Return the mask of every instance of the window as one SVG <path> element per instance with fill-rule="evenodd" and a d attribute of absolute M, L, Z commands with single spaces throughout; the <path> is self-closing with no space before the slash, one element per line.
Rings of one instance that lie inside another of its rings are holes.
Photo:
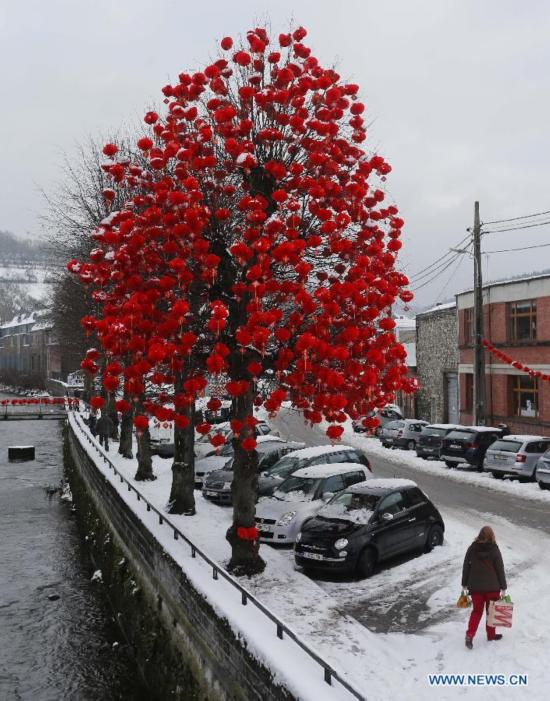
<path fill-rule="evenodd" d="M 352 485 L 365 480 L 365 475 L 361 472 L 352 472 L 346 473 L 343 477 L 346 488 Z"/>
<path fill-rule="evenodd" d="M 462 410 L 466 412 L 471 412 L 473 408 L 473 374 L 465 374 L 465 390 L 463 400 Z"/>
<path fill-rule="evenodd" d="M 381 516 L 385 513 L 389 513 L 395 515 L 405 509 L 405 504 L 401 493 L 396 492 L 387 496 L 383 501 L 380 506 L 379 515 Z"/>
<path fill-rule="evenodd" d="M 521 417 L 532 418 L 538 417 L 538 379 L 522 374 L 510 378 L 511 382 L 512 415 Z"/>
<path fill-rule="evenodd" d="M 345 487 L 343 479 L 341 475 L 335 475 L 326 479 L 322 487 L 322 492 L 324 493 L 328 492 L 332 493 L 336 493 L 343 490 Z"/>
<path fill-rule="evenodd" d="M 536 300 L 529 300 L 520 302 L 514 302 L 509 305 L 509 336 L 510 340 L 515 342 L 535 340 L 537 336 L 536 331 Z"/>
<path fill-rule="evenodd" d="M 404 497 L 409 507 L 416 506 L 420 504 L 425 503 L 426 498 L 423 494 L 419 488 L 413 488 L 404 492 Z"/>
<path fill-rule="evenodd" d="M 525 448 L 525 452 L 529 454 L 540 454 L 544 453 L 548 450 L 549 446 L 549 442 L 540 441 L 532 442 L 527 444 Z"/>
<path fill-rule="evenodd" d="M 473 326 L 473 308 L 465 308 L 464 311 L 463 323 L 464 343 L 466 345 L 472 345 L 474 337 Z"/>

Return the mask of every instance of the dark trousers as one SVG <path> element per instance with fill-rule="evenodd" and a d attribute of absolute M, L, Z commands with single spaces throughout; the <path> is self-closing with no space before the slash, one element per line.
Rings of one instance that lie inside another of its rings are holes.
<path fill-rule="evenodd" d="M 108 441 L 109 435 L 106 433 L 102 433 L 100 434 L 99 435 L 99 441 L 100 445 L 104 446 L 105 450 L 109 452 L 109 446 Z"/>
<path fill-rule="evenodd" d="M 476 632 L 482 617 L 484 609 L 488 612 L 489 602 L 500 598 L 500 594 L 499 590 L 494 592 L 470 592 L 473 609 L 470 617 L 466 636 L 469 638 L 473 638 Z M 486 626 L 487 640 L 494 640 L 496 632 L 495 627 Z"/>

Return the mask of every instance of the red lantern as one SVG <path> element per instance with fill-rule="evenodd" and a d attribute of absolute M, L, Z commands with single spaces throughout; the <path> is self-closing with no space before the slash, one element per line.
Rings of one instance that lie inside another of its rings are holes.
<path fill-rule="evenodd" d="M 91 397 L 90 402 L 91 407 L 95 410 L 101 409 L 105 405 L 105 401 L 103 397 L 97 396 L 93 396 L 95 397 Z"/>

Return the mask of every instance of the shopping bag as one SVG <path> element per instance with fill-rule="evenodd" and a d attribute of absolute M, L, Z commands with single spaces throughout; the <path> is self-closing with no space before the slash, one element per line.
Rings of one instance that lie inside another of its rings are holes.
<path fill-rule="evenodd" d="M 467 608 L 469 607 L 471 602 L 469 598 L 466 594 L 462 593 L 459 597 L 456 604 L 456 607 L 461 608 Z"/>
<path fill-rule="evenodd" d="M 489 606 L 487 620 L 487 625 L 491 627 L 505 627 L 512 628 L 513 604 L 509 595 L 496 601 L 490 601 Z"/>

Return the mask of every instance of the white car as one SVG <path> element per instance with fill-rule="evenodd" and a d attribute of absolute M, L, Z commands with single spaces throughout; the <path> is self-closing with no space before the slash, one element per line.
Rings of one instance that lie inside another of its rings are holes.
<path fill-rule="evenodd" d="M 352 463 L 336 463 L 334 464 L 321 464 L 300 469 L 283 481 L 272 497 L 264 497 L 259 500 L 256 509 L 256 523 L 261 541 L 270 543 L 289 544 L 294 543 L 304 521 L 313 516 L 337 493 L 355 484 L 371 478 L 371 472 L 367 467 Z"/>
<path fill-rule="evenodd" d="M 202 488 L 205 476 L 211 472 L 223 469 L 226 463 L 232 459 L 234 453 L 232 444 L 229 440 L 221 449 L 219 454 L 206 457 L 195 462 L 195 488 Z M 257 444 L 267 441 L 277 441 L 286 442 L 282 438 L 273 434 L 261 435 L 256 437 Z"/>

